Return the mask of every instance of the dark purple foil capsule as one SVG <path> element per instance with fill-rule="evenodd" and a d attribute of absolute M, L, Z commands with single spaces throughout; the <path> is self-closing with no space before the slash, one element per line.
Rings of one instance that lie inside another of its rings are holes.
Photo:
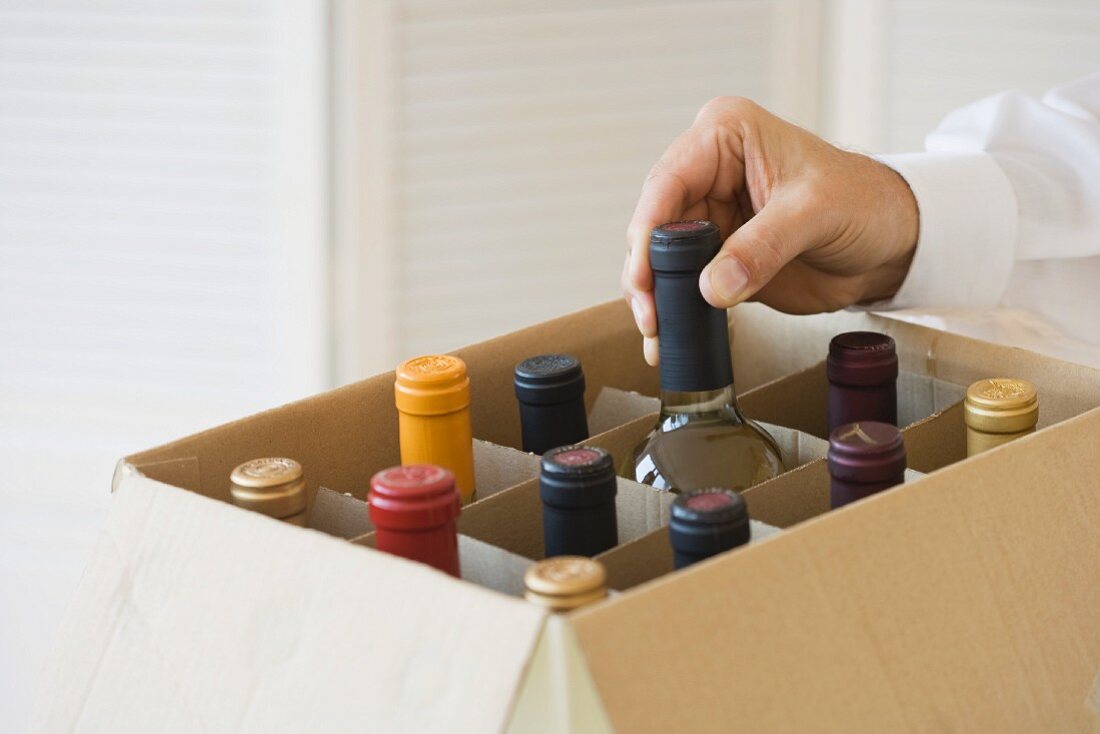
<path fill-rule="evenodd" d="M 831 479 L 831 507 L 834 509 L 884 490 L 903 482 L 906 465 L 906 452 L 902 435 L 895 425 L 871 421 L 861 421 L 837 427 L 831 434 L 827 461 Z"/>
<path fill-rule="evenodd" d="M 830 342 L 827 370 L 829 385 L 827 412 L 828 430 L 830 434 L 840 425 L 863 421 L 876 421 L 897 426 L 897 390 L 898 362 L 894 340 L 890 336 L 873 332 L 850 332 L 836 335 Z"/>

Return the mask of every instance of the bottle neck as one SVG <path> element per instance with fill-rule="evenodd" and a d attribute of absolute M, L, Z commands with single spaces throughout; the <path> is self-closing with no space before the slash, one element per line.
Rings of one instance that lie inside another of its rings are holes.
<path fill-rule="evenodd" d="M 714 419 L 743 423 L 745 419 L 737 403 L 733 383 L 717 390 L 693 391 L 675 391 L 662 389 L 660 394 L 661 404 L 661 420 L 666 428 L 673 428 L 691 421 Z"/>

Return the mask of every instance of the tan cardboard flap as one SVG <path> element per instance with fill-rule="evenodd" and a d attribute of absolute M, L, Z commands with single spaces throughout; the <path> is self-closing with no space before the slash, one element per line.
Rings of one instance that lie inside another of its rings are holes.
<path fill-rule="evenodd" d="M 515 692 L 542 626 L 544 612 L 522 601 L 491 593 L 422 566 L 287 525 L 136 476 L 123 482 L 114 497 L 111 513 L 47 667 L 32 727 L 36 731 L 341 731 L 407 732 L 500 731 L 505 726 Z"/>
<path fill-rule="evenodd" d="M 1080 450 L 1100 433 L 1100 410 L 953 466 L 908 485 L 828 514 L 770 540 L 644 586 L 571 617 L 607 711 L 619 731 L 804 731 L 827 732 L 937 731 L 947 728 L 957 732 L 1081 731 L 1093 716 L 1085 705 L 1100 659 L 1100 504 L 1100 452 Z"/>

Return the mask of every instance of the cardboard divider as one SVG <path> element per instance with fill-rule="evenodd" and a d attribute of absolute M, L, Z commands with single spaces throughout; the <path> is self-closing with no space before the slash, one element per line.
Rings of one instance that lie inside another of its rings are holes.
<path fill-rule="evenodd" d="M 322 487 L 317 490 L 307 521 L 307 527 L 340 538 L 350 539 L 362 536 L 373 531 L 374 527 L 370 520 L 366 502 L 349 494 L 341 493 Z"/>
<path fill-rule="evenodd" d="M 828 439 L 826 417 L 828 390 L 825 361 L 784 376 L 748 391 L 739 397 L 739 402 L 745 414 L 759 421 L 789 427 L 823 439 Z M 958 402 L 965 397 L 965 387 L 928 375 L 901 371 L 897 381 L 899 427 L 905 427 L 921 421 Z"/>
<path fill-rule="evenodd" d="M 675 571 L 668 529 L 667 525 L 641 537 L 610 550 L 595 558 L 603 563 L 608 574 L 609 588 L 624 591 Z M 760 542 L 781 533 L 781 529 L 752 518 L 750 522 L 752 538 L 749 545 Z M 738 552 L 740 547 L 719 555 Z"/>
<path fill-rule="evenodd" d="M 539 560 L 545 558 L 542 522 L 542 508 L 537 478 L 466 507 L 459 519 L 459 529 L 461 533 L 530 559 Z M 621 545 L 667 524 L 672 495 L 619 477 L 616 505 L 619 539 Z"/>
<path fill-rule="evenodd" d="M 524 574 L 534 561 L 464 534 L 458 535 L 461 575 L 464 580 L 509 596 L 522 597 L 525 591 Z"/>
<path fill-rule="evenodd" d="M 459 532 L 458 537 L 461 577 L 464 580 L 509 596 L 522 597 L 524 593 L 524 575 L 527 569 L 534 561 L 531 559 Z M 349 538 L 350 543 L 376 550 L 375 534 L 372 530 L 362 535 Z"/>

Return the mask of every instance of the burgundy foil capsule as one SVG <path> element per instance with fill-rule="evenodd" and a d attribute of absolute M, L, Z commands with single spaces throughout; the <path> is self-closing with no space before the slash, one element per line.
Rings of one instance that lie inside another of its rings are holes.
<path fill-rule="evenodd" d="M 897 390 L 898 362 L 895 343 L 890 336 L 874 332 L 848 332 L 835 336 L 830 342 L 827 370 L 829 385 L 827 412 L 828 430 L 830 434 L 840 425 L 862 421 L 876 421 L 897 426 Z"/>
<path fill-rule="evenodd" d="M 376 528 L 376 549 L 430 565 L 455 577 L 460 576 L 456 523 L 460 510 L 460 497 L 451 471 L 429 464 L 393 467 L 379 472 L 372 477 L 368 503 L 370 518 Z"/>
<path fill-rule="evenodd" d="M 831 479 L 831 505 L 834 509 L 884 490 L 903 482 L 906 465 L 906 452 L 903 438 L 896 426 L 875 421 L 862 421 L 840 426 L 831 433 L 827 461 Z"/>

